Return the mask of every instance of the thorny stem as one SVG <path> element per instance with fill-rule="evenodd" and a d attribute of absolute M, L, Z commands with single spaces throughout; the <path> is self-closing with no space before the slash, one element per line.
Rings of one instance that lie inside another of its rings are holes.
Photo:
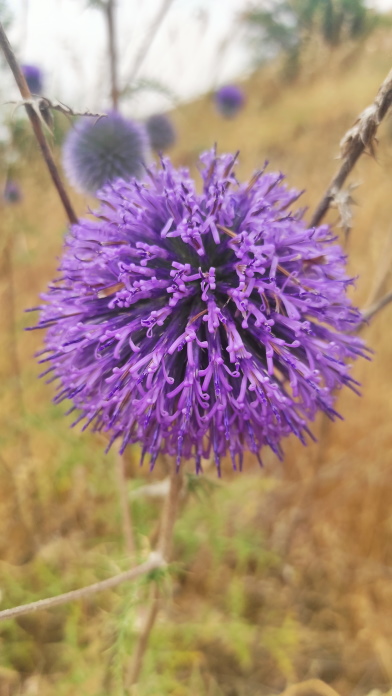
<path fill-rule="evenodd" d="M 118 108 L 119 95 L 117 69 L 117 49 L 116 42 L 115 19 L 115 0 L 107 0 L 106 10 L 108 31 L 108 45 L 111 83 L 111 94 L 112 108 L 117 111 Z"/>
<path fill-rule="evenodd" d="M 341 148 L 342 164 L 334 177 L 317 207 L 310 222 L 311 227 L 318 225 L 324 217 L 335 197 L 342 187 L 346 179 L 362 154 L 367 150 L 373 155 L 375 138 L 378 127 L 385 116 L 392 103 L 392 69 L 380 87 L 373 103 L 362 112 L 353 126 L 347 131 L 340 144 Z"/>
<path fill-rule="evenodd" d="M 125 688 L 131 687 L 138 682 L 143 663 L 144 656 L 148 646 L 149 638 L 159 612 L 160 604 L 160 590 L 158 585 L 155 581 L 150 589 L 149 600 L 149 604 L 141 632 L 139 635 L 137 644 L 133 654 L 128 673 L 126 677 Z"/>
<path fill-rule="evenodd" d="M 6 242 L 2 254 L 2 263 L 0 263 L 1 276 L 4 278 L 6 285 L 6 297 L 3 297 L 3 303 L 4 311 L 8 317 L 8 325 L 9 348 L 8 353 L 11 366 L 12 376 L 14 380 L 14 392 L 17 404 L 18 414 L 22 419 L 25 414 L 25 405 L 21 374 L 20 363 L 18 353 L 18 345 L 16 328 L 15 323 L 15 293 L 14 280 L 13 257 L 13 247 L 12 240 L 10 237 Z M 23 457 L 28 460 L 31 456 L 29 437 L 23 425 L 20 429 L 20 440 Z"/>
<path fill-rule="evenodd" d="M 33 130 L 39 145 L 53 182 L 56 188 L 69 221 L 72 224 L 77 223 L 78 219 L 67 194 L 64 187 L 43 131 L 40 119 L 31 104 L 25 102 L 25 108 L 32 125 Z M 3 27 L 0 22 L 0 45 L 10 68 L 14 76 L 22 97 L 26 101 L 31 101 L 32 96 L 24 76 L 20 68 Z"/>
<path fill-rule="evenodd" d="M 174 0 L 164 0 L 164 1 L 159 11 L 153 21 L 136 56 L 128 78 L 128 82 L 132 83 L 136 77 L 143 62 L 164 19 L 173 1 Z"/>
<path fill-rule="evenodd" d="M 34 612 L 38 610 L 47 609 L 72 601 L 81 599 L 95 593 L 114 588 L 124 582 L 133 580 L 156 569 L 165 567 L 166 563 L 161 554 L 156 552 L 151 554 L 149 559 L 142 564 L 105 580 L 90 585 L 85 587 L 62 594 L 23 605 L 4 610 L 0 612 L 0 621 L 16 617 L 28 613 Z"/>
<path fill-rule="evenodd" d="M 130 504 L 128 500 L 125 470 L 125 463 L 124 456 L 118 453 L 116 456 L 116 467 L 117 479 L 123 524 L 124 539 L 127 551 L 131 558 L 133 558 L 135 554 L 135 544 L 131 513 L 130 508 Z"/>
<path fill-rule="evenodd" d="M 173 464 L 170 476 L 170 488 L 163 507 L 158 541 L 157 546 L 157 551 L 167 563 L 170 556 L 172 542 L 173 532 L 178 510 L 179 500 L 183 485 L 183 476 L 181 471 L 177 472 Z M 155 622 L 160 606 L 160 590 L 159 586 L 156 582 L 151 590 L 150 599 L 150 603 L 141 633 L 138 640 L 128 672 L 125 686 L 128 687 L 137 683 L 142 668 L 143 660 L 148 644 L 150 634 Z"/>

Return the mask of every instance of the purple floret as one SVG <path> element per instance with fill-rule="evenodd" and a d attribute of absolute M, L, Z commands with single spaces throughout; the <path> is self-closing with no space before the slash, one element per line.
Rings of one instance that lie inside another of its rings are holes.
<path fill-rule="evenodd" d="M 309 229 L 293 206 L 300 194 L 283 183 L 283 175 L 258 171 L 247 185 L 238 183 L 234 173 L 236 155 L 219 156 L 213 151 L 201 155 L 202 193 L 198 193 L 187 169 L 176 170 L 165 157 L 160 168 L 152 167 L 145 182 L 119 181 L 100 192 L 101 207 L 92 220 L 82 220 L 72 227 L 65 246 L 58 279 L 48 288 L 38 326 L 47 329 L 46 347 L 40 359 L 59 382 L 56 403 L 70 398 L 86 428 L 111 433 L 111 442 L 120 437 L 122 452 L 129 443 L 140 443 L 144 454 L 149 453 L 152 468 L 160 452 L 174 456 L 179 467 L 183 459 L 194 458 L 198 472 L 203 458 L 213 456 L 219 473 L 222 457 L 230 454 L 234 468 L 241 468 L 246 450 L 257 456 L 266 444 L 281 457 L 281 439 L 293 432 L 304 444 L 309 422 L 321 410 L 334 420 L 334 390 L 346 385 L 357 391 L 345 359 L 364 355 L 363 341 L 349 334 L 362 318 L 345 293 L 352 280 L 345 273 L 346 257 L 328 225 Z"/>
<path fill-rule="evenodd" d="M 21 66 L 21 68 L 31 93 L 39 96 L 42 92 L 43 86 L 43 75 L 41 69 L 37 66 L 29 64 L 25 64 Z"/>
<path fill-rule="evenodd" d="M 22 197 L 21 190 L 19 186 L 16 182 L 12 180 L 8 180 L 5 185 L 3 193 L 3 200 L 8 203 L 14 204 L 20 202 Z"/>
<path fill-rule="evenodd" d="M 234 85 L 226 85 L 217 90 L 214 96 L 216 105 L 219 112 L 224 116 L 228 118 L 234 117 L 242 108 L 245 102 L 245 96 L 243 90 Z"/>

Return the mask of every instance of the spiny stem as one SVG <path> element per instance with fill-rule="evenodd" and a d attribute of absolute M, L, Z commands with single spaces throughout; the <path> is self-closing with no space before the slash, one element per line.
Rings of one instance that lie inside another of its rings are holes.
<path fill-rule="evenodd" d="M 392 69 L 380 87 L 373 103 L 360 114 L 352 128 L 347 131 L 341 142 L 342 163 L 317 207 L 310 222 L 311 227 L 319 225 L 328 210 L 336 195 L 341 189 L 345 181 L 360 157 L 366 149 L 373 155 L 375 138 L 378 127 L 388 111 L 392 103 Z"/>
<path fill-rule="evenodd" d="M 125 463 L 124 456 L 118 453 L 116 456 L 116 466 L 117 480 L 122 517 L 124 539 L 127 551 L 130 557 L 133 558 L 135 554 L 135 544 L 134 533 L 130 508 L 130 504 L 127 493 L 127 483 L 125 473 Z"/>
<path fill-rule="evenodd" d="M 148 603 L 149 604 L 142 629 L 138 637 L 137 644 L 133 652 L 132 659 L 126 680 L 125 687 L 131 687 L 138 682 L 143 663 L 144 656 L 148 646 L 150 635 L 159 612 L 160 604 L 160 589 L 156 581 L 150 589 L 150 593 Z"/>
<path fill-rule="evenodd" d="M 32 125 L 34 133 L 39 145 L 53 182 L 56 188 L 69 221 L 72 224 L 77 223 L 78 219 L 66 192 L 61 179 L 50 149 L 46 140 L 39 117 L 32 106 L 25 102 L 25 108 Z M 24 76 L 20 68 L 3 27 L 0 22 L 0 45 L 17 84 L 23 100 L 28 101 L 33 99 Z"/>
<path fill-rule="evenodd" d="M 180 496 L 183 485 L 183 476 L 181 471 L 177 472 L 173 462 L 170 477 L 170 488 L 164 504 L 161 520 L 159 536 L 157 546 L 157 551 L 166 562 L 170 556 L 174 526 L 176 521 Z M 157 583 L 151 588 L 150 603 L 145 619 L 143 628 L 139 636 L 137 644 L 133 654 L 133 658 L 129 668 L 125 686 L 128 687 L 137 683 L 142 668 L 144 656 L 149 642 L 149 637 L 159 611 L 160 601 L 160 589 Z"/>
<path fill-rule="evenodd" d="M 39 610 L 46 609 L 83 598 L 92 594 L 113 588 L 124 582 L 132 580 L 155 569 L 165 567 L 166 564 L 160 553 L 152 553 L 146 562 L 138 566 L 107 579 L 76 590 L 72 591 L 49 598 L 42 599 L 31 603 L 14 607 L 0 612 L 0 621 L 12 618 Z"/>
<path fill-rule="evenodd" d="M 11 366 L 12 376 L 14 380 L 14 392 L 16 400 L 19 419 L 23 419 L 26 413 L 23 386 L 20 363 L 18 353 L 18 344 L 16 327 L 15 322 L 16 313 L 15 306 L 15 290 L 13 260 L 13 239 L 9 237 L 2 252 L 2 258 L 0 262 L 0 266 L 1 274 L 6 283 L 6 297 L 3 297 L 3 310 L 8 318 L 8 327 L 9 349 L 8 353 Z M 29 434 L 22 422 L 22 426 L 18 426 L 20 438 L 21 449 L 25 460 L 31 458 L 31 452 Z M 0 208 L 1 214 L 5 213 Z"/>

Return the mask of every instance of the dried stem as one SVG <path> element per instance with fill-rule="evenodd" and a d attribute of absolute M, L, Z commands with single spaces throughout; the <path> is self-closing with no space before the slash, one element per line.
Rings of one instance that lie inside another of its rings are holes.
<path fill-rule="evenodd" d="M 368 307 L 374 304 L 386 290 L 392 271 L 391 265 L 392 255 L 392 228 L 391 226 L 388 233 L 386 236 L 385 242 L 377 261 L 376 268 L 377 269 L 371 290 L 365 304 Z"/>
<path fill-rule="evenodd" d="M 112 107 L 115 111 L 118 109 L 119 95 L 117 69 L 117 50 L 115 24 L 115 0 L 107 0 L 106 11 L 108 34 L 108 46 L 111 84 L 111 95 Z"/>
<path fill-rule="evenodd" d="M 152 553 L 146 562 L 138 566 L 107 579 L 76 590 L 71 591 L 63 594 L 4 610 L 0 612 L 0 621 L 44 609 L 49 609 L 53 607 L 89 596 L 95 593 L 114 588 L 120 584 L 127 581 L 133 580 L 155 569 L 165 567 L 166 563 L 160 553 Z"/>
<path fill-rule="evenodd" d="M 132 83 L 136 77 L 142 64 L 146 57 L 156 35 L 173 1 L 174 0 L 164 0 L 160 9 L 147 32 L 138 52 L 128 78 L 128 82 Z"/>
<path fill-rule="evenodd" d="M 132 656 L 132 659 L 126 679 L 125 687 L 127 688 L 132 686 L 138 682 L 143 663 L 144 656 L 147 649 L 151 632 L 157 618 L 160 606 L 160 589 L 157 583 L 154 583 L 150 590 L 149 603 L 142 630 L 138 637 L 137 644 Z"/>
<path fill-rule="evenodd" d="M 390 291 L 372 304 L 367 308 L 362 311 L 363 321 L 359 328 L 359 330 L 363 329 L 366 323 L 376 315 L 380 311 L 386 306 L 392 302 L 392 291 Z"/>
<path fill-rule="evenodd" d="M 342 163 L 319 204 L 309 224 L 313 226 L 319 225 L 357 161 L 366 149 L 374 157 L 374 147 L 377 129 L 392 103 L 392 69 L 382 84 L 372 105 L 366 108 L 359 116 L 352 128 L 347 131 L 340 144 L 341 150 Z"/>
<path fill-rule="evenodd" d="M 169 491 L 164 504 L 157 548 L 157 550 L 167 562 L 170 557 L 173 531 L 177 516 L 179 500 L 183 485 L 183 475 L 181 470 L 177 472 L 173 463 L 170 475 L 170 484 Z"/>
<path fill-rule="evenodd" d="M 165 561 L 169 561 L 174 527 L 177 515 L 180 495 L 183 485 L 183 479 L 182 472 L 177 472 L 173 464 L 170 479 L 170 487 L 163 508 L 157 547 L 157 551 Z M 148 644 L 150 634 L 155 622 L 160 606 L 160 586 L 156 583 L 151 589 L 150 604 L 145 619 L 143 628 L 139 636 L 137 644 L 135 649 L 126 680 L 126 688 L 138 682 L 142 666 L 144 657 Z"/>
<path fill-rule="evenodd" d="M 25 103 L 25 108 L 32 125 L 37 140 L 51 177 L 60 198 L 66 214 L 70 223 L 73 224 L 77 222 L 77 217 L 64 187 L 43 131 L 40 119 L 31 104 Z M 20 91 L 23 100 L 26 102 L 32 100 L 32 96 L 24 76 L 20 68 L 3 27 L 0 22 L 0 45 Z"/>
<path fill-rule="evenodd" d="M 6 297 L 4 297 L 2 303 L 4 312 L 8 318 L 8 328 L 9 348 L 8 352 L 10 363 L 12 376 L 14 380 L 14 391 L 19 418 L 25 417 L 25 405 L 20 363 L 18 353 L 18 347 L 17 334 L 15 322 L 15 293 L 14 280 L 13 257 L 13 246 L 11 237 L 9 237 L 2 252 L 2 262 L 0 265 L 1 275 L 4 279 L 6 284 Z M 23 423 L 19 429 L 21 449 L 25 460 L 31 457 L 31 451 L 29 437 Z"/>
<path fill-rule="evenodd" d="M 130 506 L 127 493 L 127 485 L 125 473 L 125 463 L 123 455 L 117 454 L 116 469 L 119 494 L 121 510 L 122 514 L 124 538 L 127 551 L 131 558 L 133 558 L 135 554 L 135 543 L 133 527 Z"/>

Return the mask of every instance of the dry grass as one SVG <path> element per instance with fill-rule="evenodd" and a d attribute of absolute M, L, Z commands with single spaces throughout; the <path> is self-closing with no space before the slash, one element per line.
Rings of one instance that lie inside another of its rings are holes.
<path fill-rule="evenodd" d="M 273 694 L 295 681 L 320 678 L 344 695 L 366 693 L 376 687 L 385 691 L 392 685 L 392 506 L 391 473 L 392 415 L 391 336 L 392 306 L 387 307 L 363 333 L 375 353 L 372 362 L 359 361 L 352 371 L 362 384 L 363 398 L 342 392 L 337 404 L 346 421 L 329 426 L 320 418 L 313 427 L 320 440 L 305 449 L 291 438 L 285 444 L 286 456 L 283 466 L 267 453 L 264 473 L 249 460 L 247 474 L 236 478 L 228 472 L 224 485 L 206 499 L 190 502 L 178 526 L 176 548 L 181 567 L 167 614 L 156 628 L 140 694 Z M 121 536 L 120 509 L 116 494 L 112 455 L 104 456 L 101 438 L 69 430 L 60 408 L 50 405 L 51 388 L 37 379 L 38 368 L 31 356 L 40 345 L 41 335 L 22 331 L 32 318 L 23 309 L 37 303 L 37 297 L 54 273 L 66 223 L 33 144 L 22 172 L 24 200 L 20 207 L 1 211 L 2 267 L 1 271 L 0 516 L 0 589 L 3 607 L 76 587 L 127 567 Z M 238 120 L 227 122 L 218 117 L 209 98 L 179 108 L 173 115 L 181 137 L 173 158 L 194 168 L 198 152 L 218 141 L 220 151 L 241 150 L 240 176 L 246 177 L 267 158 L 274 169 L 282 169 L 295 186 L 306 189 L 304 204 L 314 208 L 334 171 L 339 140 L 358 114 L 371 100 L 390 66 L 391 37 L 381 31 L 357 50 L 331 56 L 318 54 L 296 84 L 282 86 L 274 70 L 254 75 L 247 84 L 248 104 Z M 130 623 L 135 612 L 134 603 L 144 588 L 137 589 L 135 598 L 127 590 L 0 627 L 0 694 L 120 694 L 116 653 L 131 651 Z M 348 248 L 351 272 L 359 277 L 353 297 L 362 306 L 380 274 L 391 229 L 392 126 L 387 122 L 380 130 L 377 162 L 364 156 L 352 178 L 357 181 L 355 221 Z M 146 550 L 156 510 L 135 502 L 139 549 Z M 75 198 L 78 211 L 83 212 L 86 203 Z M 10 239 L 11 256 L 3 253 Z M 9 289 L 14 288 L 14 312 Z"/>

